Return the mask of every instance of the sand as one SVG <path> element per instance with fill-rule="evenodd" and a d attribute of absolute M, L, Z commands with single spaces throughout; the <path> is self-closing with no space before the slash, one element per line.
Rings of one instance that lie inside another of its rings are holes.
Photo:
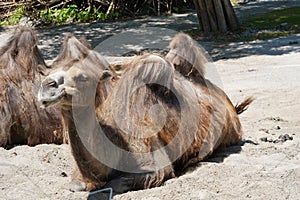
<path fill-rule="evenodd" d="M 240 116 L 244 131 L 244 145 L 231 147 L 225 152 L 215 154 L 209 160 L 200 163 L 181 176 L 167 181 L 164 186 L 146 190 L 130 192 L 115 196 L 114 199 L 150 199 L 154 200 L 163 199 L 285 199 L 295 200 L 300 198 L 300 102 L 300 82 L 299 78 L 300 70 L 300 53 L 289 53 L 284 55 L 272 56 L 251 56 L 235 59 L 221 60 L 215 63 L 220 78 L 224 89 L 235 104 L 248 96 L 254 96 L 256 99 L 246 112 Z M 42 144 L 35 147 L 19 146 L 10 150 L 0 149 L 0 199 L 86 199 L 89 193 L 83 192 L 73 193 L 68 190 L 68 184 L 74 163 L 68 145 L 46 145 Z M 286 141 L 279 139 L 281 135 L 286 135 Z"/>

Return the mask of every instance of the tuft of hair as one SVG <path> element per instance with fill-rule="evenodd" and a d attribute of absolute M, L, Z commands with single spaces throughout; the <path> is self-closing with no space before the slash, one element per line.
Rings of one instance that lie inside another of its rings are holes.
<path fill-rule="evenodd" d="M 2 74 L 6 74 L 4 75 L 7 76 L 13 75 L 15 78 L 18 74 L 22 77 L 26 79 L 31 79 L 35 77 L 35 72 L 37 71 L 43 74 L 49 68 L 46 64 L 40 51 L 37 46 L 38 40 L 36 34 L 34 30 L 28 27 L 18 27 L 14 32 L 7 42 L 0 50 L 0 69 L 3 69 Z"/>
<path fill-rule="evenodd" d="M 245 99 L 242 103 L 238 104 L 235 106 L 235 111 L 236 109 L 237 114 L 241 114 L 242 113 L 246 110 L 248 109 L 249 104 L 251 104 L 254 100 L 254 98 L 253 97 L 249 97 Z"/>
<path fill-rule="evenodd" d="M 62 61 L 66 59 L 80 59 L 78 60 L 85 58 L 88 54 L 90 49 L 90 45 L 86 39 L 81 38 L 81 41 L 75 38 L 75 36 L 69 33 L 65 36 L 63 44 L 60 51 L 59 55 L 58 55 L 53 63 L 53 65 Z"/>
<path fill-rule="evenodd" d="M 167 58 L 174 66 L 176 70 L 180 72 L 183 76 L 194 77 L 204 77 L 205 71 L 205 63 L 210 62 L 211 62 L 207 53 L 199 44 L 188 35 L 183 33 L 178 33 L 173 39 L 170 43 L 169 46 L 170 50 L 166 56 L 166 60 Z"/>
<path fill-rule="evenodd" d="M 86 37 L 83 36 L 78 39 L 84 46 L 85 46 L 89 49 L 90 49 L 91 51 L 92 47 L 90 43 L 86 38 Z"/>
<path fill-rule="evenodd" d="M 37 38 L 36 34 L 34 30 L 28 27 L 19 27 L 17 28 L 16 28 L 13 34 L 6 43 L 1 49 L 0 52 L 0 56 L 6 52 L 9 51 L 13 54 L 16 48 L 17 49 L 28 49 L 32 48 L 37 45 Z"/>

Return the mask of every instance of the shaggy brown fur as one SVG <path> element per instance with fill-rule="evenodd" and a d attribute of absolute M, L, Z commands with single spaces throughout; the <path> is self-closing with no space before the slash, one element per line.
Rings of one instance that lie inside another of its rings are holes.
<path fill-rule="evenodd" d="M 204 77 L 205 71 L 204 64 L 210 61 L 208 58 L 206 51 L 199 46 L 192 38 L 187 35 L 183 33 L 179 33 L 174 37 L 169 46 L 170 50 L 166 56 L 166 60 L 167 59 L 172 62 L 176 70 L 180 72 L 183 76 L 195 77 L 199 78 Z"/>
<path fill-rule="evenodd" d="M 145 55 L 134 59 L 129 65 L 117 83 L 113 84 L 110 78 L 114 73 L 104 58 L 97 53 L 87 48 L 72 36 L 68 36 L 65 41 L 62 53 L 55 62 L 54 70 L 49 74 L 43 82 L 39 94 L 39 101 L 46 107 L 59 103 L 64 120 L 64 126 L 68 129 L 70 145 L 80 173 L 74 173 L 71 185 L 71 190 L 88 190 L 93 188 L 110 187 L 117 193 L 159 186 L 166 180 L 171 178 L 186 167 L 207 157 L 217 148 L 238 144 L 242 137 L 242 130 L 238 115 L 252 100 L 248 100 L 235 108 L 222 90 L 204 78 L 204 62 L 205 56 L 195 43 L 190 43 L 191 39 L 187 35 L 179 34 L 172 43 L 170 52 L 177 50 L 179 56 L 183 52 L 192 52 L 192 62 L 187 62 L 184 57 L 169 57 L 164 58 L 154 55 Z M 115 145 L 127 152 L 123 154 L 111 147 Z M 115 161 L 115 167 L 108 166 L 107 161 Z M 95 85 L 96 94 L 90 91 L 92 85 Z M 104 132 L 96 131 L 99 124 Z M 84 127 L 77 127 L 78 119 Z M 186 69 L 195 71 L 186 75 Z M 107 137 L 110 142 L 100 142 L 106 139 Z M 135 153 L 132 157 L 128 152 Z M 129 167 L 134 171 L 128 171 Z"/>
<path fill-rule="evenodd" d="M 0 123 L 0 146 L 5 147 L 9 147 L 18 144 L 23 144 L 34 145 L 44 143 L 57 143 L 59 144 L 63 142 L 63 136 L 60 113 L 53 108 L 46 111 L 41 109 L 39 104 L 36 100 L 36 96 L 41 82 L 41 74 L 45 73 L 47 67 L 37 45 L 38 40 L 34 31 L 28 28 L 19 28 L 14 33 L 7 43 L 0 51 Z"/>

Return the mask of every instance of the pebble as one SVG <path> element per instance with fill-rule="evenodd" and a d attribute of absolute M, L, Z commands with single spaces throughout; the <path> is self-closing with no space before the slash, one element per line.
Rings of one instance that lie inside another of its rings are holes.
<path fill-rule="evenodd" d="M 291 136 L 288 134 L 283 134 L 285 135 L 281 135 L 276 139 L 274 140 L 270 138 L 264 137 L 260 138 L 261 141 L 264 142 L 277 143 L 281 143 L 285 142 L 289 140 L 293 140 L 293 136 Z"/>
<path fill-rule="evenodd" d="M 65 177 L 67 177 L 67 174 L 65 172 L 61 172 L 60 176 Z"/>

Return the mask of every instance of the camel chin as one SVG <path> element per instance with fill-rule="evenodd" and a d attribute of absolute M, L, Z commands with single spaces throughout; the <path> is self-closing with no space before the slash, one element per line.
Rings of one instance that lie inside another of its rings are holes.
<path fill-rule="evenodd" d="M 39 92 L 38 98 L 38 102 L 39 101 L 41 105 L 40 106 L 41 108 L 45 108 L 54 106 L 58 104 L 65 94 L 64 91 L 61 91 L 57 93 L 51 92 L 49 96 L 48 93 L 45 93 Z M 44 95 L 41 95 L 42 94 Z"/>

